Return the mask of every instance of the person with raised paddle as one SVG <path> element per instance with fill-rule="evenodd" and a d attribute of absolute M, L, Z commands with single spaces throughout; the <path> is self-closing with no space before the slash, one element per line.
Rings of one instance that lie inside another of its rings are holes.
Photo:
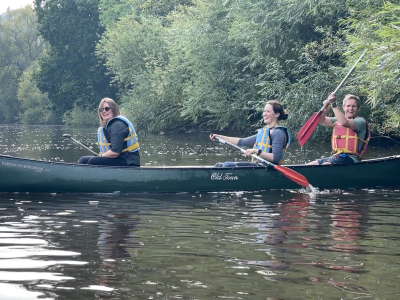
<path fill-rule="evenodd" d="M 358 112 L 360 105 L 360 100 L 357 96 L 349 94 L 344 97 L 342 107 L 344 114 L 336 104 L 336 97 L 333 92 L 324 102 L 324 109 L 319 120 L 319 124 L 326 126 L 333 126 L 332 141 L 332 148 L 333 154 L 331 157 L 318 159 L 307 164 L 312 165 L 343 164 L 352 164 L 360 162 L 361 159 L 366 149 L 370 136 L 370 134 L 366 120 L 363 118 L 358 116 Z M 328 117 L 326 116 L 331 107 L 335 117 Z"/>
<path fill-rule="evenodd" d="M 288 116 L 279 102 L 275 100 L 271 100 L 266 103 L 263 113 L 263 118 L 264 122 L 267 126 L 265 128 L 259 129 L 257 134 L 246 138 L 232 137 L 215 134 L 210 134 L 210 139 L 217 142 L 217 138 L 221 138 L 226 141 L 240 147 L 251 147 L 245 151 L 244 155 L 247 156 L 254 154 L 265 160 L 266 160 L 275 164 L 282 164 L 285 153 L 290 143 L 290 137 L 288 129 L 279 125 L 279 120 L 286 120 Z M 248 162 L 226 162 L 222 164 L 216 164 L 219 166 L 238 166 L 248 165 L 252 164 Z M 253 158 L 252 163 L 256 163 L 255 159 Z"/>
<path fill-rule="evenodd" d="M 132 124 L 127 118 L 121 115 L 118 106 L 115 101 L 110 98 L 103 98 L 100 103 L 98 113 L 100 122 L 100 126 L 98 130 L 98 142 L 100 153 L 98 156 L 85 156 L 80 158 L 78 162 L 80 164 L 119 166 L 140 166 L 140 161 L 138 137 Z"/>

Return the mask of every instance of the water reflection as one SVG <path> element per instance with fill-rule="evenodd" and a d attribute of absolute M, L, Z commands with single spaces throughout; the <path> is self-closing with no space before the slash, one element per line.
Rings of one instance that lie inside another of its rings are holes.
<path fill-rule="evenodd" d="M 21 285 L 6 283 L 0 283 L 0 299 L 15 300 L 22 300 L 39 299 L 37 298 L 44 299 L 55 299 L 53 298 L 45 298 L 46 295 L 44 293 L 40 292 L 29 291 L 22 286 Z"/>
<path fill-rule="evenodd" d="M 100 234 L 99 236 L 98 247 L 100 255 L 101 263 L 99 267 L 98 278 L 98 284 L 101 286 L 112 286 L 116 284 L 116 279 L 117 265 L 129 262 L 138 255 L 138 250 L 137 248 L 139 244 L 135 232 L 137 230 L 136 226 L 140 221 L 138 214 L 134 213 L 128 213 L 108 212 L 100 224 L 99 229 Z"/>
<path fill-rule="evenodd" d="M 384 277 L 387 282 L 396 277 L 397 269 L 388 266 L 396 261 L 399 236 L 395 231 L 384 229 L 387 224 L 398 227 L 394 221 L 400 219 L 400 207 L 393 202 L 375 201 L 383 198 L 382 194 L 395 199 L 400 197 L 394 191 L 320 194 L 315 198 L 297 191 L 272 191 L 267 193 L 221 193 L 166 195 L 17 195 L 11 199 L 0 195 L 1 218 L 0 229 L 0 283 L 10 285 L 10 290 L 22 283 L 21 294 L 28 293 L 27 299 L 41 297 L 75 299 L 105 299 L 154 298 L 162 296 L 173 298 L 252 298 L 291 299 L 296 295 L 327 299 L 371 297 L 379 290 L 390 299 L 387 292 L 369 282 L 384 273 L 373 265 L 378 261 L 390 275 Z M 381 238 L 382 232 L 390 236 L 391 244 Z M 390 219 L 384 219 L 386 210 L 391 212 Z M 388 244 L 383 248 L 378 247 L 384 241 Z M 378 244 L 372 245 L 374 239 Z"/>
<path fill-rule="evenodd" d="M 15 198 L 0 200 L 0 205 L 2 213 L 0 221 L 0 280 L 2 282 L 2 288 L 0 293 L 1 299 L 29 299 L 44 298 L 55 294 L 47 292 L 28 291 L 26 285 L 30 286 L 34 283 L 42 287 L 52 287 L 57 283 L 64 283 L 75 279 L 75 277 L 65 275 L 62 270 L 68 266 L 77 267 L 82 266 L 87 264 L 87 262 L 75 259 L 81 255 L 75 251 L 67 251 L 61 248 L 54 242 L 54 238 L 58 235 L 64 235 L 65 231 L 59 230 L 65 226 L 65 222 L 57 217 L 57 213 L 48 213 L 46 209 L 37 209 L 37 205 L 41 206 L 42 202 L 38 203 L 34 203 L 19 196 L 15 196 Z M 15 283 L 23 284 L 23 286 L 13 284 Z"/>
<path fill-rule="evenodd" d="M 360 224 L 367 219 L 367 209 L 366 205 L 341 203 L 339 203 L 332 206 L 333 210 L 332 216 L 331 236 L 333 241 L 336 242 L 328 248 L 334 251 L 352 253 L 356 253 L 358 248 L 357 241 L 363 237 L 366 230 L 366 224 Z"/>
<path fill-rule="evenodd" d="M 241 266 L 247 266 L 244 270 L 249 273 L 249 267 L 259 269 L 255 272 L 262 275 L 265 280 L 275 282 L 287 282 L 291 276 L 288 279 L 288 274 L 311 274 L 302 278 L 298 278 L 295 282 L 299 283 L 326 284 L 344 291 L 360 296 L 372 296 L 366 285 L 359 285 L 351 282 L 352 274 L 367 274 L 368 272 L 362 260 L 360 261 L 358 256 L 366 251 L 359 246 L 365 237 L 368 227 L 368 208 L 366 204 L 350 202 L 337 202 L 332 205 L 319 205 L 306 194 L 296 194 L 288 199 L 283 199 L 277 203 L 271 203 L 254 199 L 247 199 L 246 206 L 249 211 L 233 228 L 250 230 L 249 235 L 255 237 L 254 243 L 259 254 L 252 257 L 235 258 L 230 261 Z M 344 272 L 344 275 L 334 274 L 330 272 Z M 320 271 L 316 270 L 321 270 L 321 276 L 314 276 Z M 310 272 L 310 268 L 314 268 L 316 272 Z M 246 242 L 251 245 L 251 240 Z"/>

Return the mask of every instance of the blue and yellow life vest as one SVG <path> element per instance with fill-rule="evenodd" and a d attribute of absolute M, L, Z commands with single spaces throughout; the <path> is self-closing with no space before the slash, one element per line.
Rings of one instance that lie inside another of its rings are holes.
<path fill-rule="evenodd" d="M 264 127 L 266 128 L 259 129 L 257 135 L 255 144 L 254 144 L 253 148 L 257 149 L 261 149 L 264 152 L 268 153 L 272 153 L 272 141 L 270 133 L 270 128 L 268 127 Z M 275 127 L 275 129 L 283 129 L 286 134 L 287 138 L 287 142 L 283 149 L 282 150 L 283 155 L 281 160 L 277 164 L 282 164 L 283 162 L 283 158 L 290 143 L 290 136 L 289 132 L 287 128 L 282 126 Z"/>
<path fill-rule="evenodd" d="M 131 122 L 125 117 L 121 115 L 118 115 L 109 121 L 105 127 L 99 127 L 98 132 L 98 143 L 101 155 L 102 154 L 106 152 L 106 151 L 111 149 L 111 143 L 109 143 L 107 139 L 105 134 L 104 129 L 107 130 L 107 127 L 113 119 L 117 118 L 123 121 L 127 124 L 129 129 L 129 133 L 128 137 L 124 139 L 124 143 L 125 141 L 127 143 L 127 147 L 122 150 L 122 152 L 135 152 L 139 150 L 139 145 L 137 136 L 134 128 Z"/>

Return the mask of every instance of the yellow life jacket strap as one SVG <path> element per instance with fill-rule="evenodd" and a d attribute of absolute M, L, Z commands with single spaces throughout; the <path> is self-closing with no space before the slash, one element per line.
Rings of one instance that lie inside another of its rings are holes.
<path fill-rule="evenodd" d="M 139 147 L 139 143 L 138 142 L 122 150 L 122 152 L 131 151 L 137 149 Z"/>
<path fill-rule="evenodd" d="M 124 152 L 131 151 L 136 149 L 139 148 L 139 144 L 137 141 L 136 143 L 131 145 L 121 151 Z M 136 131 L 135 133 L 134 131 L 132 135 L 132 131 L 130 127 L 128 126 L 130 133 L 130 135 L 124 139 L 125 142 L 129 140 L 132 140 L 133 142 L 133 139 L 136 135 Z"/>
<path fill-rule="evenodd" d="M 136 136 L 136 134 L 135 132 L 132 136 L 132 134 L 123 140 L 126 141 L 128 140 L 131 139 Z"/>

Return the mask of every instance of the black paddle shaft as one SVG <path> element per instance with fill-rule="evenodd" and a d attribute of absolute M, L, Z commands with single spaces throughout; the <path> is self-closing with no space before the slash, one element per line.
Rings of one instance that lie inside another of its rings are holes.
<path fill-rule="evenodd" d="M 63 137 L 66 138 L 70 139 L 72 142 L 81 147 L 87 151 L 95 156 L 98 156 L 98 153 L 97 153 L 91 149 L 87 147 L 78 141 L 73 138 L 72 137 L 70 134 L 64 134 Z"/>

